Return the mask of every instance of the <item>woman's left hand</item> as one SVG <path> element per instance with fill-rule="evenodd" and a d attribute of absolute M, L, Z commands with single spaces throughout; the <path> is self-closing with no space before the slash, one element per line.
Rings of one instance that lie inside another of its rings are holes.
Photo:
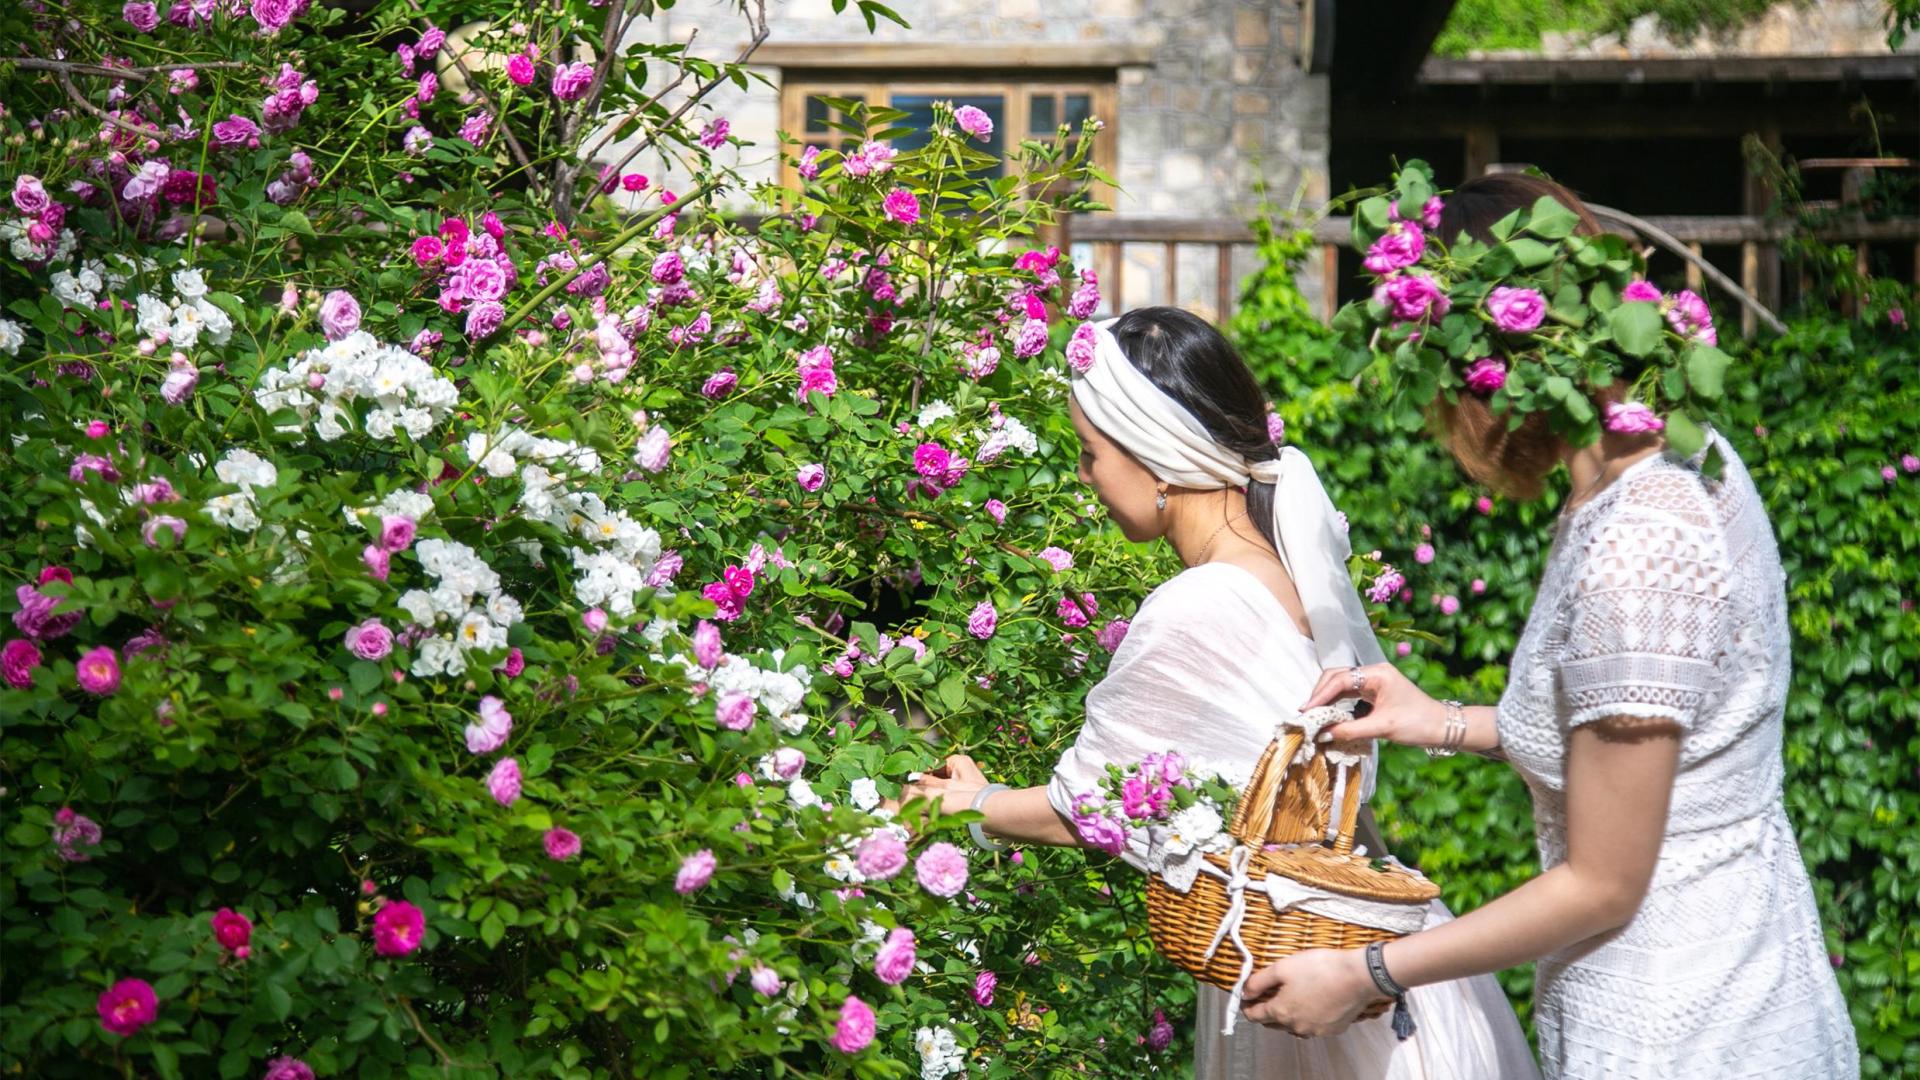
<path fill-rule="evenodd" d="M 1246 986 L 1243 1013 L 1247 1018 L 1301 1037 L 1335 1036 L 1345 1031 L 1366 1007 L 1382 997 L 1366 969 L 1363 950 L 1314 949 L 1293 954 L 1252 974 Z"/>

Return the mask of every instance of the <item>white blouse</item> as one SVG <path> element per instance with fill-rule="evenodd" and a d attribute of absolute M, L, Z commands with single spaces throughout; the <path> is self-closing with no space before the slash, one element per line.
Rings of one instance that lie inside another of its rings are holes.
<path fill-rule="evenodd" d="M 1781 740 L 1791 661 L 1782 568 L 1768 519 L 1752 482 L 1730 445 L 1713 437 L 1726 466 L 1721 481 L 1706 479 L 1693 464 L 1659 454 L 1636 464 L 1590 502 L 1564 517 L 1498 708 L 1497 725 L 1505 751 L 1532 791 L 1539 858 L 1548 869 L 1567 858 L 1564 759 L 1572 729 L 1615 715 L 1673 721 L 1683 730 L 1678 770 L 1656 870 L 1646 900 L 1628 925 L 1543 958 L 1537 965 L 1535 1024 L 1543 1070 L 1550 1077 L 1664 1080 L 1674 1077 L 1854 1080 L 1859 1068 L 1853 1029 L 1830 966 L 1808 877 L 1783 805 Z"/>
<path fill-rule="evenodd" d="M 1048 788 L 1050 804 L 1070 818 L 1076 796 L 1096 789 L 1108 764 L 1133 765 L 1147 754 L 1178 750 L 1196 770 L 1214 772 L 1240 785 L 1249 779 L 1279 720 L 1294 716 L 1317 682 L 1321 670 L 1311 641 L 1301 635 L 1285 608 L 1253 573 L 1229 563 L 1215 562 L 1188 569 L 1157 588 L 1142 604 L 1104 679 L 1087 695 L 1085 723 L 1074 745 L 1061 757 Z M 1417 988 L 1408 997 L 1419 1032 L 1405 1043 L 1395 1039 L 1387 1017 L 1357 1023 L 1338 1038 L 1298 1039 L 1282 1031 L 1242 1022 L 1232 1036 L 1221 1036 L 1228 994 L 1205 983 L 1198 986 L 1195 1080 L 1407 1080 L 1461 1077 L 1526 1080 L 1538 1075 L 1522 1032 L 1495 979 L 1483 977 Z M 1144 834 L 1140 831 L 1123 857 L 1138 869 L 1145 866 Z M 1437 900 L 1430 908 L 1428 927 L 1451 917 Z"/>

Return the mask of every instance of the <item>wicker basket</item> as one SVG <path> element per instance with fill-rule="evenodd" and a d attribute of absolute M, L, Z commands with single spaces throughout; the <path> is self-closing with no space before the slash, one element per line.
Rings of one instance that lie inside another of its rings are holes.
<path fill-rule="evenodd" d="M 1360 767 L 1334 764 L 1330 756 L 1365 759 L 1366 743 L 1333 743 L 1297 761 L 1309 732 L 1287 724 L 1262 755 L 1235 809 L 1227 831 L 1249 850 L 1243 873 L 1255 882 L 1271 874 L 1352 899 L 1423 907 L 1439 894 L 1437 886 L 1412 870 L 1353 852 L 1355 825 L 1361 803 Z M 1188 892 L 1179 892 L 1155 873 L 1149 876 L 1147 899 L 1150 934 L 1157 948 L 1177 965 L 1203 981 L 1232 992 L 1249 968 L 1238 945 L 1222 932 L 1234 901 L 1227 882 L 1210 874 L 1199 874 Z M 1295 952 L 1315 948 L 1356 948 L 1402 935 L 1392 931 L 1351 923 L 1299 909 L 1277 912 L 1264 895 L 1242 895 L 1239 934 L 1256 968 Z M 1229 854 L 1207 854 L 1206 859 L 1225 874 L 1231 870 Z M 1334 829 L 1328 830 L 1336 790 L 1342 796 Z M 1386 1008 L 1383 1002 L 1362 1015 L 1377 1016 Z M 1342 768 L 1353 773 L 1342 782 Z"/>

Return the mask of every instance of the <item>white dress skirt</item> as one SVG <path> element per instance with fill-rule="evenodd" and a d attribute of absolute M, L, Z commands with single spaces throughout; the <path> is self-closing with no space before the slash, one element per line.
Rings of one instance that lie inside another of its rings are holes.
<path fill-rule="evenodd" d="M 1084 728 L 1056 767 L 1048 792 L 1053 807 L 1070 817 L 1075 796 L 1095 789 L 1109 764 L 1132 765 L 1148 754 L 1177 749 L 1193 767 L 1243 784 L 1272 738 L 1276 721 L 1295 715 L 1322 671 L 1312 645 L 1260 579 L 1241 567 L 1212 562 L 1184 571 L 1155 590 L 1141 606 L 1104 679 L 1087 694 Z M 1418 1032 L 1406 1041 L 1395 1038 L 1388 1016 L 1356 1023 L 1338 1037 L 1303 1039 L 1241 1019 L 1232 1035 L 1223 1035 L 1229 994 L 1205 984 L 1198 985 L 1195 1080 L 1527 1080 L 1540 1076 L 1523 1033 L 1495 978 L 1482 977 L 1415 988 L 1407 998 Z M 1428 927 L 1452 917 L 1438 901 L 1431 904 Z M 1144 848 L 1122 856 L 1137 868 L 1144 868 Z"/>

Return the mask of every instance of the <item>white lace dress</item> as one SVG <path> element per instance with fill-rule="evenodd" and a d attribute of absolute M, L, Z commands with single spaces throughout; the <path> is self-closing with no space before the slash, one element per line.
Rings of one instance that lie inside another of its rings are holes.
<path fill-rule="evenodd" d="M 1564 759 L 1571 729 L 1611 715 L 1672 720 L 1684 730 L 1665 836 L 1648 896 L 1631 923 L 1538 961 L 1534 1023 L 1544 1073 L 1569 1080 L 1666 1080 L 1670 1078 L 1854 1080 L 1859 1068 L 1854 1034 L 1826 953 L 1810 883 L 1783 805 L 1781 739 L 1791 659 L 1782 567 L 1764 508 L 1741 461 L 1715 436 L 1726 465 L 1721 481 L 1705 478 L 1692 464 L 1659 454 L 1638 464 L 1562 521 L 1497 714 L 1505 751 L 1532 791 L 1540 861 L 1548 869 L 1566 859 Z"/>
<path fill-rule="evenodd" d="M 1147 754 L 1178 749 L 1196 768 L 1245 782 L 1272 737 L 1276 720 L 1296 715 L 1321 673 L 1314 649 L 1266 586 L 1246 570 L 1221 562 L 1188 569 L 1156 589 L 1141 606 L 1104 679 L 1088 695 L 1083 730 L 1057 766 L 1048 790 L 1051 804 L 1070 816 L 1074 795 L 1093 790 L 1109 764 L 1134 764 Z M 1232 1036 L 1222 1036 L 1228 994 L 1209 985 L 1198 984 L 1195 1080 L 1529 1080 L 1538 1076 L 1527 1042 L 1496 980 L 1486 976 L 1414 989 L 1409 1000 L 1419 1032 L 1405 1043 L 1396 1039 L 1386 1017 L 1358 1023 L 1338 1038 L 1303 1039 L 1244 1020 Z M 1451 917 L 1437 901 L 1430 909 L 1428 926 Z M 1137 868 L 1144 867 L 1143 846 L 1124 855 Z"/>

